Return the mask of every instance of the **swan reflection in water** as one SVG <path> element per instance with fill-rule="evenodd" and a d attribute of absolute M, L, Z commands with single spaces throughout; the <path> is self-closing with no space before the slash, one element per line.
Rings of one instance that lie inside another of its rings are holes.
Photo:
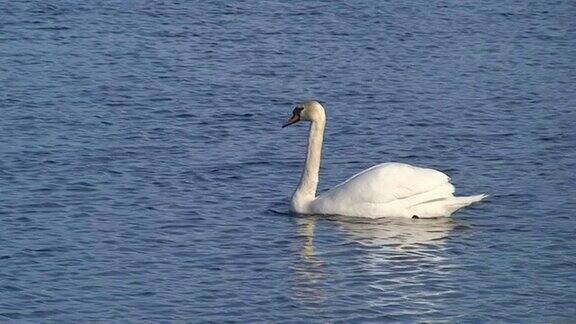
<path fill-rule="evenodd" d="M 388 247 L 400 249 L 417 249 L 425 245 L 431 245 L 439 247 L 443 244 L 445 239 L 456 225 L 453 219 L 444 217 L 433 219 L 412 219 L 394 218 L 373 220 L 362 218 L 345 218 L 340 217 L 334 219 L 340 228 L 353 240 L 363 245 Z"/>
<path fill-rule="evenodd" d="M 446 237 L 460 224 L 450 218 L 426 219 L 381 219 L 377 220 L 353 218 L 308 216 L 296 217 L 297 233 L 301 240 L 298 260 L 293 267 L 295 279 L 295 298 L 310 305 L 321 303 L 327 298 L 327 290 L 332 290 L 334 285 L 346 285 L 353 281 L 361 281 L 354 289 L 368 288 L 372 290 L 388 292 L 391 286 L 397 287 L 395 293 L 414 300 L 414 289 L 406 289 L 406 295 L 402 295 L 402 287 L 407 288 L 414 285 L 426 285 L 426 278 L 437 280 L 448 276 L 453 267 L 443 251 Z M 375 293 L 374 300 L 365 296 L 373 304 L 378 304 L 383 296 Z M 335 229 L 340 229 L 345 241 L 340 238 L 334 239 Z M 422 296 L 427 295 L 425 290 Z"/>
<path fill-rule="evenodd" d="M 295 278 L 296 298 L 303 301 L 313 302 L 318 301 L 323 301 L 325 296 L 320 286 L 324 277 L 324 265 L 322 261 L 316 257 L 314 245 L 314 234 L 316 222 L 316 217 L 299 217 L 295 218 L 297 223 L 297 233 L 302 242 L 299 251 L 299 261 L 293 267 Z"/>

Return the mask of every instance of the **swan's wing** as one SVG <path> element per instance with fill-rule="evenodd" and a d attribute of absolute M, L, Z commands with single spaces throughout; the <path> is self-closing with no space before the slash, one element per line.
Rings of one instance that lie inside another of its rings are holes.
<path fill-rule="evenodd" d="M 348 203 L 352 204 L 359 203 L 384 204 L 397 200 L 407 198 L 431 191 L 435 189 L 440 188 L 449 183 L 450 178 L 442 172 L 436 170 L 417 167 L 400 163 L 383 163 L 363 171 L 355 175 L 317 198 L 320 202 L 324 201 L 330 203 L 338 202 L 339 205 Z M 453 187 L 450 184 L 449 188 L 453 191 Z"/>

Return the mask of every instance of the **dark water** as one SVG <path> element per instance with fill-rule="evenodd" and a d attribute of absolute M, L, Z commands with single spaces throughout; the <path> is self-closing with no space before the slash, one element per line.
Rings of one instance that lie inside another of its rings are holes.
<path fill-rule="evenodd" d="M 457 322 L 544 322 L 576 319 L 576 4 L 572 1 L 467 1 L 413 2 L 357 1 L 346 4 L 323 1 L 3 1 L 0 8 L 0 319 L 39 322 L 117 321 L 310 322 L 352 321 Z M 297 183 L 304 156 L 307 131 L 303 125 L 280 130 L 296 101 L 313 97 L 326 102 L 328 121 L 320 188 L 324 190 L 378 162 L 397 161 L 436 168 L 450 174 L 460 194 L 490 193 L 490 201 L 464 210 L 445 220 L 369 221 L 315 217 L 299 218 L 287 214 L 289 198 Z"/>

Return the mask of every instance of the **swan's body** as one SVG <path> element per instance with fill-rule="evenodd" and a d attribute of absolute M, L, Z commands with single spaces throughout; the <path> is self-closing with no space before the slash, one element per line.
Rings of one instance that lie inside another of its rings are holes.
<path fill-rule="evenodd" d="M 326 118 L 324 109 L 321 104 L 316 101 L 308 101 L 294 108 L 293 115 L 285 126 L 295 123 L 301 120 L 307 120 L 311 122 L 308 144 L 308 151 L 304 170 L 299 184 L 291 200 L 290 210 L 295 213 L 302 214 L 314 214 L 341 215 L 372 218 L 391 217 L 408 217 L 429 218 L 450 216 L 456 210 L 483 199 L 485 195 L 462 197 L 454 197 L 454 186 L 449 182 L 450 178 L 442 172 L 431 169 L 422 168 L 399 163 L 383 163 L 363 171 L 319 196 L 316 196 L 323 138 Z"/>

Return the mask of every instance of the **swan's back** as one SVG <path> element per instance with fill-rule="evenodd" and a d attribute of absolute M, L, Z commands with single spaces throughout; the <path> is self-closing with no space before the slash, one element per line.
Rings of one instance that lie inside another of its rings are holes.
<path fill-rule="evenodd" d="M 453 198 L 454 187 L 450 183 L 450 178 L 445 174 L 436 170 L 412 166 L 400 163 L 382 163 L 355 175 L 351 178 L 318 197 L 314 202 L 312 207 L 314 212 L 325 214 L 342 214 L 366 217 L 396 216 L 411 217 L 414 207 L 419 205 L 418 210 L 422 213 L 422 207 L 425 203 Z M 448 212 L 435 208 L 439 210 L 427 212 L 421 217 L 432 217 L 445 216 L 437 214 Z"/>
<path fill-rule="evenodd" d="M 353 202 L 386 203 L 399 199 L 401 199 L 432 190 L 433 189 L 449 182 L 450 178 L 442 172 L 431 169 L 417 167 L 400 163 L 383 163 L 365 170 L 353 176 L 324 194 L 322 197 L 326 196 L 335 199 Z"/>

